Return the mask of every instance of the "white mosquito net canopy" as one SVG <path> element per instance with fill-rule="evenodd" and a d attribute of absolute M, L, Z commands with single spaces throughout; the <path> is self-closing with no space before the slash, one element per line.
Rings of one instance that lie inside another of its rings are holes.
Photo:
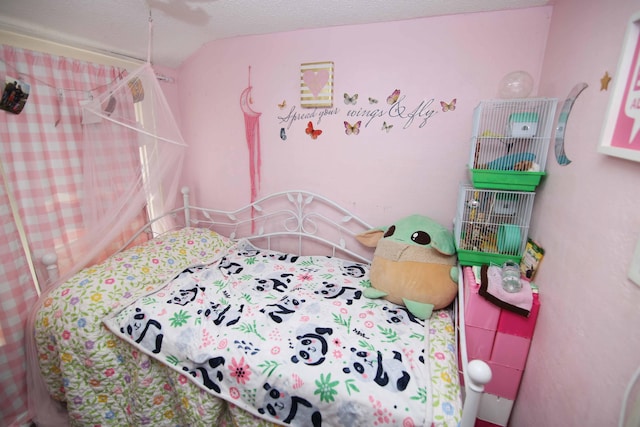
<path fill-rule="evenodd" d="M 91 100 L 81 102 L 82 114 L 82 163 L 83 185 L 81 200 L 82 227 L 65 234 L 69 237 L 54 244 L 61 276 L 53 283 L 46 283 L 41 276 L 42 293 L 28 320 L 27 330 L 32 331 L 37 311 L 49 292 L 81 269 L 115 252 L 132 232 L 149 219 L 153 219 L 174 208 L 186 145 L 184 141 L 150 63 L 146 63 Z M 29 333 L 27 339 L 29 410 L 31 416 L 38 426 L 68 426 L 67 415 L 58 402 L 51 399 L 40 373 L 33 334 Z M 158 220 L 154 225 L 156 232 L 166 231 L 171 225 Z"/>

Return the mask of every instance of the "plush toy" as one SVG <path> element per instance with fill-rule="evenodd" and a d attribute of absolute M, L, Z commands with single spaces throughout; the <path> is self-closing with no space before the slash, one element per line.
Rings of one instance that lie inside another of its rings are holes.
<path fill-rule="evenodd" d="M 443 308 L 450 304 L 457 294 L 458 271 L 455 245 L 453 234 L 443 226 L 428 217 L 420 215 L 413 215 L 397 221 L 393 226 L 376 228 L 356 236 L 359 242 L 367 246 L 376 248 L 370 271 L 371 287 L 364 292 L 365 296 L 371 298 L 384 298 L 389 301 L 406 307 L 412 315 L 424 320 L 431 316 L 432 310 Z"/>

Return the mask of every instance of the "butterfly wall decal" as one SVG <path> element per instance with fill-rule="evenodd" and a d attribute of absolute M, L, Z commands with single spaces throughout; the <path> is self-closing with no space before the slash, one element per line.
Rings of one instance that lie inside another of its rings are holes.
<path fill-rule="evenodd" d="M 322 134 L 322 130 L 316 129 L 313 128 L 313 125 L 311 121 L 309 121 L 307 126 L 306 131 L 305 129 L 306 134 L 310 135 L 313 140 L 317 139 L 318 136 Z"/>
<path fill-rule="evenodd" d="M 286 100 L 283 100 L 281 104 L 280 102 L 278 105 L 279 109 L 281 109 L 281 110 L 285 108 L 287 104 L 286 105 Z"/>
<path fill-rule="evenodd" d="M 357 102 L 358 98 L 358 94 L 354 94 L 353 96 L 350 96 L 346 93 L 344 93 L 344 103 L 348 105 L 351 104 L 351 105 L 355 105 Z"/>
<path fill-rule="evenodd" d="M 456 107 L 456 103 L 457 99 L 454 98 L 450 103 L 447 103 L 443 101 L 440 101 L 440 104 L 443 112 L 452 111 L 454 111 Z"/>
<path fill-rule="evenodd" d="M 395 104 L 398 100 L 400 95 L 400 91 L 399 89 L 395 89 L 392 93 L 392 94 L 387 97 L 387 104 L 391 105 Z"/>
<path fill-rule="evenodd" d="M 360 132 L 361 121 L 356 122 L 352 125 L 346 121 L 344 121 L 345 131 L 346 135 L 358 135 Z"/>
<path fill-rule="evenodd" d="M 383 125 L 381 130 L 385 130 L 387 133 L 393 128 L 393 124 L 387 124 L 386 120 L 385 122 L 384 120 Z"/>

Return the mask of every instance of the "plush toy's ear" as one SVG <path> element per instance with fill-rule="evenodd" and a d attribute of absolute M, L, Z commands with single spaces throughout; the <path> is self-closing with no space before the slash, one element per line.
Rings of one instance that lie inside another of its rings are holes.
<path fill-rule="evenodd" d="M 456 252 L 455 241 L 454 241 L 452 233 L 447 230 L 443 228 L 442 230 L 438 230 L 431 235 L 432 239 L 432 245 L 434 249 L 441 253 L 445 255 L 454 255 Z"/>
<path fill-rule="evenodd" d="M 358 241 L 362 244 L 369 247 L 376 247 L 379 240 L 384 236 L 385 230 L 381 228 L 375 228 L 355 236 Z"/>

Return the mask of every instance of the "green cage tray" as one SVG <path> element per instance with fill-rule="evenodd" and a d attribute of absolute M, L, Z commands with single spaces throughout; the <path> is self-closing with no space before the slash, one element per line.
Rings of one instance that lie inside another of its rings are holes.
<path fill-rule="evenodd" d="M 534 191 L 541 181 L 542 177 L 546 175 L 545 172 L 528 172 L 505 170 L 475 169 L 469 169 L 474 187 L 482 189 L 512 190 L 515 191 Z"/>
<path fill-rule="evenodd" d="M 511 260 L 517 263 L 520 263 L 522 257 L 514 255 L 484 252 L 465 250 L 458 250 L 457 253 L 459 264 L 465 266 L 497 264 L 498 265 L 502 265 L 506 260 Z"/>

